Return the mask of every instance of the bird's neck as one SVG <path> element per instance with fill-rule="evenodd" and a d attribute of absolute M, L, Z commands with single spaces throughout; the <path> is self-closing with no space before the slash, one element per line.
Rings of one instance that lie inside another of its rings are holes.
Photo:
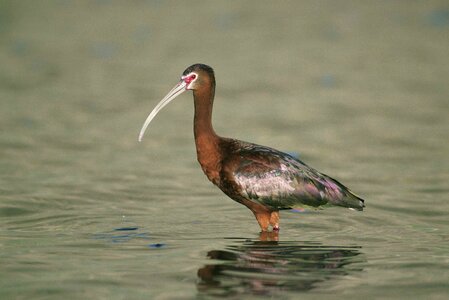
<path fill-rule="evenodd" d="M 207 176 L 213 183 L 217 184 L 219 179 L 219 172 L 221 167 L 220 165 L 221 157 L 219 145 L 220 137 L 215 132 L 212 125 L 212 113 L 214 94 L 214 88 L 194 90 L 194 102 L 195 106 L 194 121 L 194 134 L 198 160 L 203 170 Z"/>

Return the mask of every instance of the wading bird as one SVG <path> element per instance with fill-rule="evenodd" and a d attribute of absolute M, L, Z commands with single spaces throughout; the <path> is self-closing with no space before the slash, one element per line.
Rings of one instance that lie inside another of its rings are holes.
<path fill-rule="evenodd" d="M 271 148 L 234 139 L 221 137 L 216 134 L 212 125 L 212 111 L 215 92 L 215 78 L 213 68 L 203 64 L 194 64 L 185 70 L 176 86 L 160 101 L 147 118 L 140 132 L 139 141 L 141 141 L 144 133 L 149 124 L 159 111 L 171 101 L 187 90 L 193 90 L 194 106 L 194 135 L 198 161 L 209 180 L 223 191 L 227 196 L 249 208 L 255 216 L 263 232 L 268 231 L 270 224 L 273 231 L 279 231 L 279 210 L 308 206 L 317 207 L 329 204 L 363 211 L 364 200 L 355 195 L 347 188 L 336 180 L 310 167 L 301 161 L 287 154 Z"/>

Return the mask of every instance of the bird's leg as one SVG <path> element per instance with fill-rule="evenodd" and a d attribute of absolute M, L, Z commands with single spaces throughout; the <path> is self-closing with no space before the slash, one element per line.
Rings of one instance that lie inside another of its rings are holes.
<path fill-rule="evenodd" d="M 279 241 L 279 231 L 274 231 L 270 232 L 266 231 L 263 231 L 259 233 L 259 240 L 263 242 L 275 241 Z"/>
<path fill-rule="evenodd" d="M 254 214 L 261 228 L 262 232 L 268 231 L 268 227 L 270 223 L 270 215 L 271 215 L 269 211 L 253 211 Z"/>
<path fill-rule="evenodd" d="M 269 222 L 272 227 L 273 231 L 278 231 L 280 230 L 279 223 L 280 217 L 279 215 L 279 211 L 275 211 L 271 212 L 271 213 Z"/>

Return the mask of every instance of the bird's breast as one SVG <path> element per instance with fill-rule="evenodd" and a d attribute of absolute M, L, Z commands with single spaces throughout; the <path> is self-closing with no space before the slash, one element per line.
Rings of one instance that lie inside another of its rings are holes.
<path fill-rule="evenodd" d="M 218 185 L 220 181 L 221 161 L 221 157 L 218 148 L 217 144 L 205 137 L 200 137 L 196 139 L 197 159 L 203 171 L 209 180 L 216 185 Z"/>

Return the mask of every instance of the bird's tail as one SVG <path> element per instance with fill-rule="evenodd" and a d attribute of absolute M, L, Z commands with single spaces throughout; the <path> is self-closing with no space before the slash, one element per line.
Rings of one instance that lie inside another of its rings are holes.
<path fill-rule="evenodd" d="M 347 207 L 354 210 L 363 211 L 364 207 L 365 207 L 364 200 L 358 196 L 354 194 L 350 191 L 348 191 L 343 199 L 344 200 L 340 203 L 338 204 L 341 206 Z"/>
<path fill-rule="evenodd" d="M 362 211 L 365 206 L 363 199 L 352 192 L 346 187 L 338 181 L 326 175 L 325 176 L 326 181 L 326 185 L 331 192 L 331 197 L 329 197 L 329 204 L 338 206 L 345 207 L 355 210 Z"/>

